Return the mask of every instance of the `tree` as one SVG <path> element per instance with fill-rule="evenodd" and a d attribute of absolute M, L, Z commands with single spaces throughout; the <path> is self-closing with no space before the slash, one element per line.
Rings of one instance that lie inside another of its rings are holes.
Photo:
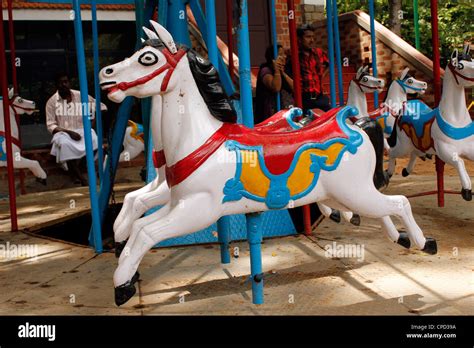
<path fill-rule="evenodd" d="M 402 6 L 402 1 L 400 0 L 390 0 L 388 6 L 389 4 L 389 11 L 388 28 L 393 32 L 399 36 L 401 36 L 401 21 L 403 17 Z"/>

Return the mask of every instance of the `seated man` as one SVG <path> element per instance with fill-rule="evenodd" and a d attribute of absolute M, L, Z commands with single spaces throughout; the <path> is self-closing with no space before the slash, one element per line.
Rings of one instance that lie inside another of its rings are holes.
<path fill-rule="evenodd" d="M 79 183 L 83 186 L 87 186 L 88 182 L 84 177 L 80 169 L 80 165 L 81 159 L 86 155 L 85 146 L 82 113 L 82 107 L 80 91 L 71 89 L 68 75 L 64 73 L 59 73 L 56 77 L 57 92 L 49 99 L 46 105 L 46 124 L 49 131 L 53 134 L 51 155 L 56 156 L 56 162 L 62 165 L 70 174 L 75 183 Z M 89 96 L 88 111 L 94 127 L 95 121 L 95 99 Z M 93 151 L 97 150 L 97 136 L 93 128 L 91 129 L 91 133 L 93 146 Z M 108 110 L 105 105 L 101 103 L 101 110 Z"/>

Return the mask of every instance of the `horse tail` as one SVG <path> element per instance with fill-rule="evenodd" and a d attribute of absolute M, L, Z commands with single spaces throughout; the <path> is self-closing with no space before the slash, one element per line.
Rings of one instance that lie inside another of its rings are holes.
<path fill-rule="evenodd" d="M 393 126 L 392 131 L 392 132 L 387 140 L 388 143 L 391 148 L 395 147 L 397 142 L 397 119 L 396 119 Z"/>
<path fill-rule="evenodd" d="M 389 182 L 389 178 L 383 167 L 384 143 L 384 134 L 382 128 L 378 122 L 368 117 L 365 117 L 358 120 L 355 124 L 363 130 L 364 130 L 369 137 L 374 148 L 376 156 L 376 163 L 375 170 L 373 178 L 374 184 L 377 189 L 387 186 Z"/>

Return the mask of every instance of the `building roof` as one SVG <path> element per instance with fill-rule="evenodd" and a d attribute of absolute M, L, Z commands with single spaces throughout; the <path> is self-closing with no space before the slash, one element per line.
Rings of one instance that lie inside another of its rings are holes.
<path fill-rule="evenodd" d="M 37 10 L 39 9 L 56 10 L 71 9 L 73 5 L 64 3 L 52 3 L 38 2 L 34 2 L 23 0 L 13 0 L 13 9 L 33 9 Z M 97 5 L 97 9 L 101 10 L 116 11 L 125 11 L 130 10 L 130 11 L 135 9 L 135 5 L 117 4 L 108 4 L 106 5 Z M 4 9 L 8 8 L 7 7 L 7 0 L 1 0 Z M 81 9 L 89 9 L 92 7 L 89 5 L 81 5 Z"/>

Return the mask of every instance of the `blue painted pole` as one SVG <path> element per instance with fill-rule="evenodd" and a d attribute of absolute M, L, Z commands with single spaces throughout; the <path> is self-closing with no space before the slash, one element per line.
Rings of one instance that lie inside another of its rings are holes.
<path fill-rule="evenodd" d="M 102 253 L 102 243 L 101 224 L 97 194 L 96 179 L 91 131 L 91 124 L 88 111 L 89 102 L 88 93 L 85 53 L 84 47 L 81 16 L 79 0 L 73 0 L 74 19 L 75 39 L 79 79 L 81 96 L 83 125 L 84 129 L 84 137 L 86 152 L 87 166 L 91 207 L 93 235 L 93 244 L 97 253 Z"/>
<path fill-rule="evenodd" d="M 339 26 L 338 17 L 338 13 L 337 0 L 333 0 L 333 9 L 334 31 L 335 52 L 336 56 L 336 63 L 338 74 L 337 82 L 338 86 L 339 104 L 340 106 L 344 105 L 344 91 L 343 82 L 342 61 L 341 56 L 340 39 Z"/>
<path fill-rule="evenodd" d="M 335 84 L 334 49 L 333 25 L 332 4 L 332 0 L 326 0 L 327 22 L 328 46 L 329 69 L 330 75 L 330 97 L 331 107 L 334 108 L 336 107 L 336 93 Z"/>
<path fill-rule="evenodd" d="M 96 0 L 92 0 L 91 4 L 92 26 L 93 52 L 94 76 L 94 89 L 96 104 L 96 129 L 98 140 L 98 169 L 100 182 L 102 182 L 103 174 L 103 135 L 101 107 L 101 92 L 99 82 L 99 57 L 98 36 L 97 11 Z"/>
<path fill-rule="evenodd" d="M 376 47 L 375 24 L 375 19 L 374 0 L 369 0 L 369 6 L 370 24 L 371 46 L 372 68 L 374 77 L 377 77 L 377 68 Z M 374 91 L 374 108 L 378 108 L 379 104 L 378 95 L 378 91 Z"/>
<path fill-rule="evenodd" d="M 177 43 L 183 44 L 191 48 L 191 41 L 189 36 L 188 25 L 186 10 L 186 6 L 187 0 L 175 0 L 169 1 L 168 8 L 167 28 L 173 37 L 174 41 Z"/>
<path fill-rule="evenodd" d="M 277 46 L 278 44 L 276 26 L 276 13 L 275 0 L 271 0 L 270 10 L 271 24 L 272 43 L 273 45 L 273 53 L 275 60 L 278 56 L 278 48 Z M 276 96 L 276 109 L 278 112 L 281 108 L 281 96 L 279 91 Z"/>
<path fill-rule="evenodd" d="M 189 0 L 189 4 L 199 28 L 201 32 L 202 36 L 208 46 L 207 39 L 207 26 L 205 17 L 200 4 L 199 0 Z M 223 59 L 219 53 L 218 58 L 218 65 L 219 75 L 225 91 L 228 96 L 232 96 L 236 92 L 231 78 Z"/>
<path fill-rule="evenodd" d="M 248 127 L 253 127 L 254 124 L 252 102 L 251 75 L 250 50 L 250 46 L 248 26 L 248 13 L 247 0 L 240 0 L 240 11 L 241 13 L 238 31 L 238 45 L 239 63 L 240 85 L 240 98 L 242 110 L 243 124 Z M 263 297 L 263 282 L 262 269 L 261 250 L 262 232 L 260 227 L 261 218 L 260 214 L 246 214 L 247 237 L 250 247 L 251 276 L 252 284 L 252 295 L 254 304 L 261 304 L 264 302 Z"/>
<path fill-rule="evenodd" d="M 255 304 L 264 304 L 263 281 L 262 263 L 261 252 L 262 233 L 261 230 L 261 213 L 256 214 L 246 214 L 247 238 L 249 243 L 250 251 L 251 272 L 252 292 L 252 302 Z"/>

